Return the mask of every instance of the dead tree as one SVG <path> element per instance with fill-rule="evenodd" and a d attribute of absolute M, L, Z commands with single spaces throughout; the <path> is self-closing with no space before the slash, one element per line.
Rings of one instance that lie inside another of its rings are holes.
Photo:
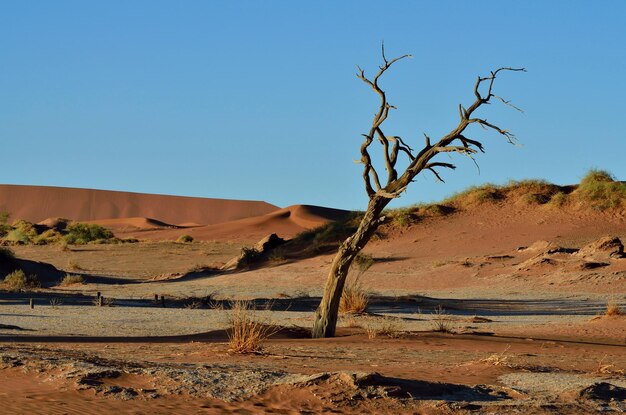
<path fill-rule="evenodd" d="M 440 174 L 440 169 L 455 169 L 454 165 L 448 162 L 434 160 L 440 153 L 457 153 L 471 157 L 478 152 L 484 152 L 482 143 L 465 135 L 466 129 L 472 125 L 478 125 L 484 129 L 494 131 L 505 138 L 510 144 L 515 142 L 515 135 L 475 114 L 479 108 L 497 100 L 519 111 L 519 109 L 493 92 L 494 83 L 498 75 L 506 71 L 525 71 L 524 68 L 503 67 L 490 72 L 488 76 L 478 77 L 473 89 L 475 100 L 469 107 L 459 106 L 459 123 L 445 136 L 433 143 L 426 134 L 424 147 L 418 152 L 414 151 L 401 137 L 388 135 L 383 131 L 383 123 L 387 120 L 390 110 L 396 108 L 388 102 L 386 94 L 379 85 L 380 78 L 393 64 L 411 55 L 403 55 L 391 60 L 387 60 L 383 44 L 382 51 L 383 64 L 372 79 L 367 78 L 364 71 L 359 66 L 357 77 L 369 86 L 380 98 L 380 104 L 368 133 L 363 135 L 364 138 L 360 148 L 361 157 L 360 161 L 363 165 L 363 178 L 369 202 L 356 231 L 341 244 L 330 268 L 321 302 L 315 313 L 315 320 L 312 332 L 313 338 L 331 337 L 335 334 L 339 305 L 347 275 L 354 258 L 363 249 L 377 229 L 386 219 L 381 213 L 391 200 L 400 196 L 419 173 L 427 169 L 438 180 L 443 181 Z M 370 148 L 375 141 L 380 144 L 386 172 L 386 177 L 381 178 L 373 164 L 370 155 Z M 395 168 L 400 155 L 408 158 L 408 166 L 400 175 Z"/>

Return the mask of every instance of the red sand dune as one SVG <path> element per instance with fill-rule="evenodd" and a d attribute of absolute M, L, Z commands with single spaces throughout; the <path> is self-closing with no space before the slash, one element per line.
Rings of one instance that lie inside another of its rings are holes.
<path fill-rule="evenodd" d="M 150 218 L 170 224 L 188 223 L 213 224 L 262 215 L 278 210 L 276 206 L 260 201 L 245 201 L 175 196 L 99 190 L 41 186 L 7 185 L 0 185 L 0 211 L 8 211 L 13 219 L 23 219 L 33 222 L 39 222 L 49 218 L 62 217 L 79 221 L 90 221 L 102 219 L 137 218 Z"/>
<path fill-rule="evenodd" d="M 140 229 L 117 232 L 118 236 L 133 236 L 141 239 L 160 240 L 174 240 L 184 233 L 190 235 L 197 240 L 211 240 L 256 241 L 270 233 L 276 233 L 282 237 L 291 237 L 300 232 L 320 226 L 330 221 L 336 221 L 346 216 L 349 212 L 344 210 L 304 205 L 294 205 L 262 216 L 246 218 L 234 221 L 205 226 L 183 229 L 168 229 L 139 231 Z M 106 226 L 101 220 L 97 222 Z"/>

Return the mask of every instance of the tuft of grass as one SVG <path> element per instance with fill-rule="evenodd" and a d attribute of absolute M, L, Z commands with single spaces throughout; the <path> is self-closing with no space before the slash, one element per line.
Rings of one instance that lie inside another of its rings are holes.
<path fill-rule="evenodd" d="M 556 207 L 560 207 L 566 204 L 568 200 L 568 195 L 562 191 L 558 191 L 552 196 L 548 202 L 548 204 Z"/>
<path fill-rule="evenodd" d="M 184 304 L 184 308 L 189 309 L 200 309 L 202 306 L 202 302 L 199 301 L 195 299 L 190 299 Z"/>
<path fill-rule="evenodd" d="M 184 235 L 180 235 L 177 239 L 176 242 L 181 243 L 190 243 L 194 241 L 194 238 L 191 236 L 186 234 L 182 234 Z"/>
<path fill-rule="evenodd" d="M 605 316 L 609 317 L 614 316 L 619 316 L 624 315 L 624 313 L 617 302 L 613 300 L 609 300 L 607 303 L 607 309 L 605 313 Z"/>
<path fill-rule="evenodd" d="M 399 338 L 403 336 L 404 332 L 400 320 L 396 318 L 388 316 L 385 316 L 381 318 L 377 318 L 370 316 L 363 319 L 362 327 L 364 328 L 369 339 L 374 339 L 380 336 L 385 336 L 391 338 Z M 360 327 L 353 322 L 353 327 Z"/>
<path fill-rule="evenodd" d="M 417 222 L 417 217 L 413 213 L 410 208 L 401 208 L 399 209 L 395 209 L 389 212 L 389 215 L 391 219 L 392 224 L 398 227 L 404 228 L 409 226 Z"/>
<path fill-rule="evenodd" d="M 573 193 L 580 204 L 587 206 L 600 211 L 622 207 L 626 204 L 626 184 L 615 180 L 611 173 L 601 170 L 590 170 L 583 178 L 578 187 Z"/>
<path fill-rule="evenodd" d="M 229 351 L 233 353 L 246 354 L 255 353 L 259 353 L 263 351 L 262 343 L 273 334 L 277 331 L 276 327 L 260 319 L 252 302 L 248 301 L 235 301 L 231 303 L 230 318 L 230 328 L 228 329 L 229 345 Z"/>
<path fill-rule="evenodd" d="M 62 286 L 66 286 L 76 284 L 83 284 L 85 281 L 83 276 L 74 274 L 66 274 L 62 279 L 60 282 L 61 287 Z"/>
<path fill-rule="evenodd" d="M 55 298 L 57 297 L 50 299 L 50 305 L 55 309 L 61 305 L 63 304 L 63 300 L 60 298 Z"/>
<path fill-rule="evenodd" d="M 507 345 L 505 349 L 500 353 L 495 353 L 491 355 L 486 358 L 480 360 L 480 362 L 495 366 L 510 366 L 509 360 L 509 356 L 507 353 L 511 346 Z"/>
<path fill-rule="evenodd" d="M 84 268 L 79 265 L 76 261 L 70 259 L 68 262 L 68 268 L 72 270 L 78 271 L 85 270 Z"/>
<path fill-rule="evenodd" d="M 26 275 L 23 270 L 16 270 L 6 276 L 4 280 L 5 287 L 12 291 L 17 291 L 34 288 L 40 287 L 40 282 L 37 276 L 33 274 L 29 275 Z"/>
<path fill-rule="evenodd" d="M 358 276 L 352 283 L 346 284 L 341 297 L 339 307 L 339 312 L 347 313 L 360 314 L 366 312 L 369 304 L 369 294 L 363 287 Z"/>
<path fill-rule="evenodd" d="M 438 332 L 447 333 L 452 333 L 452 327 L 449 316 L 441 305 L 438 305 L 433 312 L 433 317 L 431 323 L 434 331 Z"/>

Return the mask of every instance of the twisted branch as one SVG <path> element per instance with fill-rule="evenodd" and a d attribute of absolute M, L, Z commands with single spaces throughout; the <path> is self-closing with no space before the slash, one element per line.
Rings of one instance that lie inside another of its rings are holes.
<path fill-rule="evenodd" d="M 381 126 L 388 118 L 390 109 L 396 108 L 389 104 L 385 93 L 378 84 L 380 78 L 394 63 L 412 55 L 403 55 L 391 60 L 387 59 L 383 43 L 381 50 L 383 62 L 374 78 L 370 80 L 365 75 L 364 70 L 358 67 L 357 77 L 371 87 L 378 95 L 380 99 L 379 108 L 373 119 L 369 133 L 364 135 L 365 139 L 361 146 L 361 158 L 360 162 L 364 164 L 363 177 L 367 194 L 370 198 L 379 197 L 390 199 L 397 197 L 404 191 L 413 178 L 423 170 L 430 170 L 438 180 L 443 181 L 438 168 L 455 169 L 454 164 L 429 161 L 439 153 L 456 153 L 468 156 L 476 163 L 472 156 L 478 152 L 484 152 L 483 144 L 478 140 L 466 136 L 464 132 L 471 124 L 476 124 L 484 129 L 493 131 L 504 137 L 511 144 L 517 143 L 514 134 L 480 117 L 472 117 L 481 106 L 490 104 L 493 98 L 518 111 L 524 112 L 507 100 L 493 93 L 493 89 L 496 78 L 502 72 L 525 72 L 524 68 L 503 67 L 490 72 L 488 76 L 477 78 L 473 91 L 475 98 L 474 102 L 467 108 L 460 104 L 459 109 L 460 122 L 456 127 L 433 145 L 429 136 L 424 133 L 425 145 L 418 154 L 414 154 L 414 150 L 399 137 L 385 135 Z M 387 180 L 383 187 L 373 164 L 368 150 L 374 141 L 375 136 L 382 147 Z M 395 167 L 400 153 L 405 154 L 409 161 L 409 165 L 399 178 Z"/>

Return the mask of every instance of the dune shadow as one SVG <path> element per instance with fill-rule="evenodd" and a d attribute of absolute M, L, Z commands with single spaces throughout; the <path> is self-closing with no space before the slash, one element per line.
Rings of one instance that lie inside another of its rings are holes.
<path fill-rule="evenodd" d="M 14 335 L 10 334 L 0 335 L 0 342 L 37 343 L 180 343 L 199 342 L 210 343 L 214 342 L 219 343 L 229 341 L 229 335 L 228 330 L 222 329 L 200 333 L 180 335 L 154 336 L 60 336 Z M 310 331 L 306 329 L 295 327 L 281 327 L 272 333 L 270 339 L 301 339 L 310 338 Z"/>

